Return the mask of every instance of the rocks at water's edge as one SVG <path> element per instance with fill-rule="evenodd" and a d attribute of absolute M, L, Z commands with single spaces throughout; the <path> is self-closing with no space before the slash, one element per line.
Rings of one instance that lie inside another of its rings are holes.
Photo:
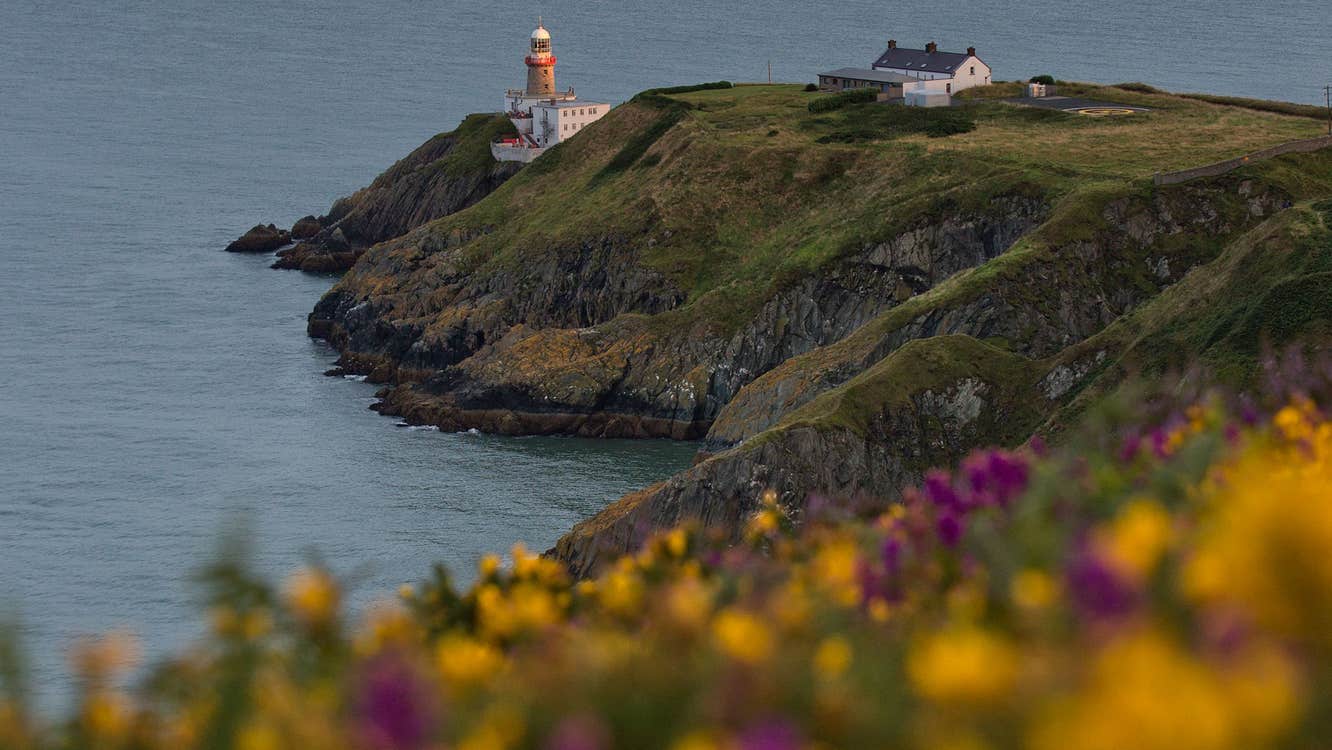
<path fill-rule="evenodd" d="M 290 233 L 293 240 L 306 240 L 314 237 L 324 228 L 317 218 L 311 215 L 307 215 L 299 220 L 294 224 Z"/>
<path fill-rule="evenodd" d="M 472 115 L 455 131 L 435 136 L 375 179 L 369 186 L 348 197 L 337 200 L 325 216 L 305 216 L 297 221 L 281 243 L 255 244 L 245 252 L 267 252 L 298 243 L 278 253 L 273 268 L 336 273 L 347 271 L 373 245 L 401 236 L 429 222 L 456 213 L 483 199 L 520 170 L 520 163 L 495 163 L 488 152 L 491 141 L 513 129 L 510 121 L 497 115 Z M 247 241 L 244 237 L 233 246 Z"/>
<path fill-rule="evenodd" d="M 290 244 L 291 240 L 290 233 L 277 227 L 272 224 L 255 226 L 238 239 L 227 246 L 226 251 L 236 253 L 256 253 L 271 252 Z"/>

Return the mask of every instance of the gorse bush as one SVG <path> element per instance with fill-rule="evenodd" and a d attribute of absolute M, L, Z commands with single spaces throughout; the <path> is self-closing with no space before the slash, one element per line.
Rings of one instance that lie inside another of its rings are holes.
<path fill-rule="evenodd" d="M 715 82 L 648 89 L 635 96 L 631 101 L 636 101 L 643 97 L 650 97 L 654 95 L 674 95 L 702 91 L 728 89 L 735 88 L 732 82 L 723 80 Z"/>
<path fill-rule="evenodd" d="M 1235 748 L 1323 746 L 1332 729 L 1332 557 L 1332 423 L 1316 401 L 1298 393 L 1272 413 L 1206 398 L 1177 411 L 1155 401 L 1140 427 L 1122 416 L 1054 454 L 1041 445 L 975 453 L 954 472 L 934 471 L 898 502 L 839 505 L 814 498 L 789 505 L 770 492 L 752 514 L 739 544 L 690 525 L 659 535 L 636 554 L 613 560 L 595 580 L 572 582 L 559 564 L 515 547 L 507 564 L 492 556 L 481 561 L 475 585 L 459 592 L 443 569 L 352 623 L 341 608 L 342 586 L 326 571 L 308 568 L 274 590 L 233 562 L 210 569 L 211 632 L 204 643 L 157 668 L 141 689 L 127 694 L 115 677 L 134 648 L 123 636 L 86 643 L 74 656 L 81 689 L 68 721 L 45 727 L 29 712 L 16 682 L 0 682 L 0 747 L 8 748 L 561 748 L 801 748 L 820 747 Z M 0 647 L 0 667 L 13 662 L 11 650 Z"/>
<path fill-rule="evenodd" d="M 812 100 L 807 106 L 810 113 L 821 113 L 833 111 L 855 104 L 862 104 L 876 101 L 879 93 L 877 89 L 863 88 L 856 88 L 832 95 Z"/>
<path fill-rule="evenodd" d="M 964 108 L 929 108 L 898 106 L 862 107 L 847 117 L 845 123 L 832 132 L 817 139 L 818 143 L 855 143 L 891 139 L 916 134 L 924 134 L 934 138 L 969 132 L 975 129 L 976 125 L 973 115 Z"/>

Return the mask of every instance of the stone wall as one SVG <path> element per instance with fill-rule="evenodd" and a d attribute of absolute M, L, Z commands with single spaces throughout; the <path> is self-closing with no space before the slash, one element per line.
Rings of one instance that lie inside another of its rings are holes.
<path fill-rule="evenodd" d="M 1291 153 L 1308 153 L 1332 146 L 1332 135 L 1311 139 L 1291 142 L 1233 159 L 1187 170 L 1163 174 L 1159 173 L 1154 176 L 1154 183 L 1159 186 L 1179 184 L 1198 178 L 1220 176 L 1252 163 Z"/>

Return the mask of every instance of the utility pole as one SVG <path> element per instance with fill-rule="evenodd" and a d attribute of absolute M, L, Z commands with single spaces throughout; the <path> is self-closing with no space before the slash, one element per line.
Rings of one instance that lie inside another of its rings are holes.
<path fill-rule="evenodd" d="M 1328 132 L 1329 136 L 1332 136 L 1332 84 L 1324 87 L 1325 97 L 1325 101 L 1328 111 Z"/>
<path fill-rule="evenodd" d="M 772 76 L 772 62 L 770 59 L 768 62 L 768 84 L 771 85 L 773 81 Z"/>

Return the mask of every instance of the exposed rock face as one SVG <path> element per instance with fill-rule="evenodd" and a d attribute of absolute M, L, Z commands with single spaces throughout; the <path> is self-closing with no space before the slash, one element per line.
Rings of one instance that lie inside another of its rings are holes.
<path fill-rule="evenodd" d="M 863 328 L 841 346 L 789 359 L 740 392 L 720 413 L 709 434 L 705 450 L 718 453 L 775 425 L 781 417 L 825 392 L 838 387 L 910 341 L 941 335 L 963 334 L 982 340 L 998 340 L 1015 352 L 1031 358 L 1048 358 L 1091 336 L 1180 278 L 1209 256 L 1191 244 L 1168 248 L 1179 237 L 1192 236 L 1203 238 L 1230 235 L 1272 213 L 1284 202 L 1284 196 L 1275 190 L 1239 193 L 1235 186 L 1191 186 L 1144 201 L 1117 200 L 1103 210 L 1104 227 L 1094 235 L 1047 247 L 1030 261 L 1017 267 L 999 283 L 979 286 L 972 293 L 923 298 Z M 1143 268 L 1174 268 L 1174 272 L 1145 279 L 1134 267 L 1141 258 Z M 1038 232 L 1032 242 L 1043 242 Z"/>
<path fill-rule="evenodd" d="M 367 294 L 361 289 L 373 279 L 410 279 L 421 252 L 462 253 L 469 238 L 451 239 L 432 249 L 428 237 L 406 237 L 368 258 L 316 307 L 310 321 L 310 334 L 328 339 L 343 352 L 342 366 L 394 385 L 380 407 L 384 412 L 447 429 L 477 429 L 508 434 L 575 434 L 588 436 L 698 438 L 744 385 L 791 357 L 840 340 L 876 316 L 959 271 L 993 259 L 1043 219 L 1047 208 L 1037 200 L 1001 197 L 982 212 L 923 223 L 836 262 L 823 271 L 773 293 L 737 331 L 728 334 L 695 323 L 676 327 L 621 317 L 629 314 L 654 315 L 679 308 L 685 294 L 637 260 L 644 244 L 638 237 L 610 237 L 571 248 L 549 248 L 534 264 L 484 273 L 429 273 L 431 304 L 426 310 L 396 294 Z"/>
<path fill-rule="evenodd" d="M 886 502 L 895 499 L 902 488 L 919 482 L 927 468 L 964 456 L 968 451 L 998 435 L 1011 438 L 1031 428 L 1031 419 L 1015 413 L 1010 401 L 1028 396 L 1029 380 L 1019 376 L 1015 382 L 989 383 L 980 364 L 1003 357 L 971 339 L 942 337 L 910 345 L 878 376 L 886 381 L 911 380 L 921 360 L 941 369 L 937 382 L 910 388 L 864 415 L 858 425 L 796 421 L 787 428 L 703 462 L 661 484 L 625 498 L 562 537 L 553 553 L 580 576 L 593 572 L 599 563 L 637 548 L 651 534 L 689 519 L 737 535 L 758 507 L 763 494 L 771 489 L 787 512 L 797 520 L 819 496 L 848 497 L 867 495 Z"/>
<path fill-rule="evenodd" d="M 317 218 L 311 215 L 307 215 L 296 222 L 293 226 L 291 232 L 292 239 L 297 240 L 307 240 L 313 238 L 324 228 Z"/>
<path fill-rule="evenodd" d="M 1213 236 L 1235 236 L 1289 202 L 1281 191 L 1226 183 L 1186 187 L 1145 200 L 1113 202 L 1103 210 L 1104 226 L 1092 236 L 1047 248 L 1003 282 L 972 295 L 930 294 L 902 310 L 893 310 L 841 342 L 789 360 L 742 389 L 724 409 L 710 431 L 705 450 L 716 454 L 663 484 L 629 496 L 575 528 L 551 551 L 578 575 L 591 574 L 599 562 L 633 550 L 654 532 L 690 519 L 737 534 L 766 491 L 775 490 L 786 509 L 798 519 L 812 496 L 868 496 L 892 502 L 904 487 L 919 483 L 926 468 L 953 463 L 978 446 L 1019 443 L 1107 361 L 1107 351 L 1076 346 L 1183 276 L 1187 270 L 1214 257 Z M 910 373 L 912 362 L 927 361 L 938 347 L 958 347 L 945 361 Z M 861 398 L 857 392 L 901 383 L 907 396 Z M 1178 276 L 1153 274 L 1154 286 L 1144 282 L 1144 275 L 1124 271 L 1140 264 L 1152 269 L 1172 267 Z M 988 337 L 1009 343 L 1010 355 L 979 343 Z M 875 409 L 858 424 L 845 423 L 863 404 Z M 969 372 L 957 361 L 979 365 Z M 1041 244 L 1039 231 L 1030 242 Z"/>
<path fill-rule="evenodd" d="M 291 240 L 290 234 L 272 224 L 267 225 L 257 225 L 248 231 L 238 239 L 227 246 L 226 251 L 237 253 L 256 253 L 271 252 L 289 244 Z"/>

